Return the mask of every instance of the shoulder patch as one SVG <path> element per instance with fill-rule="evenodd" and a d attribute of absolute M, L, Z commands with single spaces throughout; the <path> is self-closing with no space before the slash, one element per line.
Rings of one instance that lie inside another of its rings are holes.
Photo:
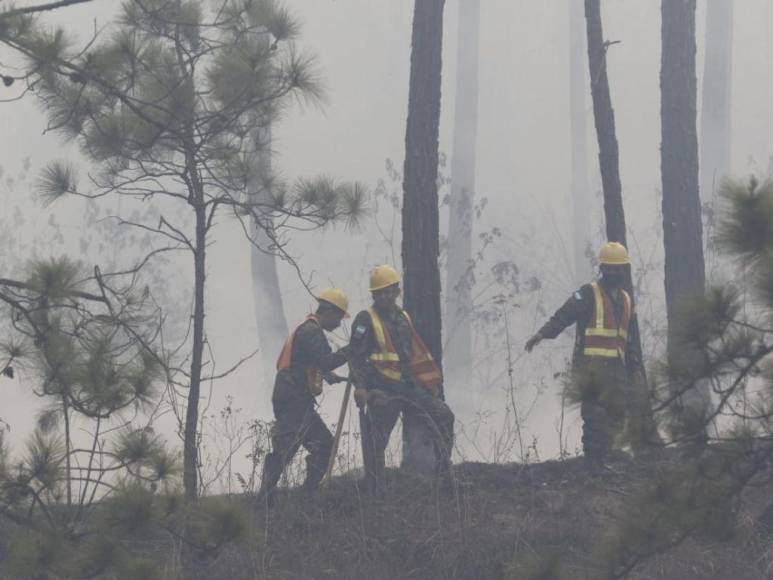
<path fill-rule="evenodd" d="M 359 324 L 357 325 L 356 325 L 353 331 L 354 336 L 360 337 L 361 336 L 365 334 L 367 329 L 364 324 Z"/>
<path fill-rule="evenodd" d="M 580 291 L 576 291 L 573 296 L 577 301 L 582 300 L 582 295 Z"/>

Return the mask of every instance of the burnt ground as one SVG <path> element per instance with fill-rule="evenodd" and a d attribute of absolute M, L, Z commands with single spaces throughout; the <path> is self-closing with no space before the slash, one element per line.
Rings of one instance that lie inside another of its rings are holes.
<path fill-rule="evenodd" d="M 202 577 L 302 579 L 487 579 L 506 578 L 515 580 L 558 579 L 595 579 L 604 577 L 594 561 L 606 534 L 611 534 L 622 509 L 648 475 L 677 457 L 637 465 L 622 453 L 612 465 L 615 471 L 596 478 L 588 474 L 580 458 L 529 465 L 466 463 L 456 467 L 457 476 L 467 484 L 453 494 L 439 494 L 427 483 L 407 479 L 398 472 L 392 472 L 387 501 L 373 502 L 360 495 L 354 477 L 336 478 L 313 503 L 305 502 L 293 491 L 286 492 L 271 510 L 247 502 L 257 519 L 257 530 L 252 545 L 236 549 L 201 568 Z M 629 574 L 629 578 L 753 580 L 773 577 L 773 546 L 757 521 L 772 496 L 773 486 L 750 487 L 736 510 L 735 525 L 721 539 L 689 538 L 671 550 L 648 558 Z"/>
<path fill-rule="evenodd" d="M 596 562 L 600 546 L 617 525 L 621 511 L 652 472 L 679 459 L 675 457 L 639 464 L 622 454 L 611 464 L 615 471 L 594 477 L 587 472 L 581 458 L 527 465 L 468 463 L 455 466 L 456 476 L 467 484 L 452 493 L 438 493 L 428 482 L 410 478 L 396 470 L 389 473 L 389 487 L 386 501 L 373 501 L 359 494 L 356 476 L 335 477 L 313 502 L 306 500 L 295 490 L 281 490 L 277 504 L 269 509 L 250 496 L 233 496 L 230 501 L 238 502 L 256 525 L 246 540 L 213 556 L 197 557 L 186 573 L 179 573 L 179 557 L 164 538 L 138 538 L 138 543 L 164 561 L 161 578 L 241 579 L 323 579 L 352 580 L 433 579 L 592 580 L 605 578 Z M 773 541 L 758 522 L 773 494 L 773 484 L 763 482 L 748 489 L 736 510 L 734 521 L 722 538 L 691 537 L 672 549 L 646 559 L 629 574 L 629 578 L 753 580 L 773 577 Z M 12 531 L 0 527 L 0 578 L 9 578 L 2 574 L 3 543 Z"/>

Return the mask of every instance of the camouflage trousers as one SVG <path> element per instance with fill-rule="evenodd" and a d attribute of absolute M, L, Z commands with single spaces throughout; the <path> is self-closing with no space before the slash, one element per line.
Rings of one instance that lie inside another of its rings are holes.
<path fill-rule="evenodd" d="M 399 383 L 387 389 L 370 389 L 367 409 L 361 417 L 364 431 L 362 435 L 365 475 L 365 490 L 383 498 L 385 487 L 385 455 L 391 434 L 401 413 L 405 416 L 409 414 L 419 422 L 424 423 L 432 435 L 436 461 L 436 469 L 439 475 L 450 474 L 451 458 L 454 441 L 454 414 L 445 402 L 421 387 L 405 383 Z"/>
<path fill-rule="evenodd" d="M 333 436 L 312 404 L 283 401 L 274 401 L 275 422 L 272 431 L 272 451 L 265 458 L 260 494 L 264 496 L 270 493 L 277 485 L 284 470 L 302 446 L 308 451 L 306 475 L 303 485 L 305 492 L 314 492 L 325 475 L 333 444 Z"/>

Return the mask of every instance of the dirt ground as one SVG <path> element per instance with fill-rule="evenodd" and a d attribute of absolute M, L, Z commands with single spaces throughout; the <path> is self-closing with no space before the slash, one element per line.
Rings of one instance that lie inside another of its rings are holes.
<path fill-rule="evenodd" d="M 623 454 L 612 463 L 613 470 L 601 476 L 590 476 L 580 458 L 528 465 L 468 463 L 455 466 L 455 475 L 462 484 L 450 492 L 440 493 L 428 482 L 390 470 L 387 499 L 376 502 L 360 494 L 356 475 L 334 478 L 312 502 L 293 490 L 280 489 L 277 504 L 269 509 L 249 496 L 233 496 L 254 522 L 254 530 L 242 544 L 231 546 L 214 557 L 202 556 L 188 570 L 186 579 L 321 579 L 352 580 L 440 579 L 593 580 L 605 578 L 594 559 L 600 542 L 614 527 L 622 509 L 646 476 L 658 467 L 657 461 L 639 465 Z M 754 580 L 773 578 L 773 543 L 760 524 L 760 516 L 772 497 L 773 485 L 766 482 L 749 488 L 735 511 L 735 526 L 722 540 L 693 536 L 669 551 L 647 558 L 626 577 L 635 579 L 716 580 Z M 142 538 L 137 543 L 165 559 L 171 551 L 162 538 Z M 0 570 L 7 540 L 12 532 L 6 527 L 0 528 Z M 162 574 L 163 578 L 180 578 L 179 567 L 170 563 Z"/>

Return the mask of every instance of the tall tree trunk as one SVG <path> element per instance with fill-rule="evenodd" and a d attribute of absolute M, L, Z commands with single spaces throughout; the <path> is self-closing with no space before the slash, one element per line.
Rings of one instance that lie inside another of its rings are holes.
<path fill-rule="evenodd" d="M 609 241 L 615 241 L 627 246 L 626 237 L 626 226 L 622 196 L 622 189 L 619 168 L 619 153 L 616 133 L 614 111 L 612 105 L 606 63 L 606 54 L 609 45 L 604 41 L 600 9 L 600 0 L 585 0 L 585 5 L 589 66 L 595 125 L 598 139 L 600 170 L 602 182 L 607 237 Z"/>
<path fill-rule="evenodd" d="M 612 105 L 606 63 L 606 55 L 609 44 L 604 41 L 600 9 L 600 0 L 585 0 L 588 54 L 592 98 L 595 124 L 599 148 L 599 161 L 603 192 L 607 240 L 621 243 L 627 247 L 626 225 L 622 195 L 622 189 L 619 168 L 619 152 L 616 134 L 614 111 Z M 635 299 L 630 269 L 627 272 L 626 288 L 631 295 Z M 632 329 L 634 340 L 639 341 L 638 326 Z"/>
<path fill-rule="evenodd" d="M 591 250 L 591 225 L 588 220 L 589 209 L 592 205 L 588 174 L 588 166 L 586 108 L 586 80 L 588 76 L 585 22 L 582 3 L 570 0 L 569 4 L 570 113 L 571 135 L 571 174 L 573 255 L 575 268 L 575 282 L 578 286 L 587 282 L 592 277 L 591 264 L 588 254 Z"/>
<path fill-rule="evenodd" d="M 264 371 L 266 401 L 270 403 L 271 393 L 271 382 L 275 368 L 275 364 L 283 343 L 288 334 L 288 329 L 279 282 L 275 255 L 269 252 L 272 244 L 264 229 L 253 222 L 253 233 L 255 244 L 267 251 L 262 251 L 253 244 L 251 248 L 251 271 L 256 323 Z"/>
<path fill-rule="evenodd" d="M 187 400 L 183 448 L 183 483 L 186 502 L 194 502 L 198 496 L 199 406 L 205 336 L 205 313 L 206 255 L 208 226 L 204 187 L 201 181 L 196 156 L 197 147 L 193 127 L 193 108 L 185 111 L 185 166 L 186 182 L 189 188 L 189 203 L 195 214 L 195 228 L 192 249 L 194 264 L 194 295 L 192 333 L 192 346 L 189 378 L 190 384 Z M 190 73 L 185 80 L 185 86 L 189 95 L 193 95 L 193 77 Z M 178 60 L 182 69 L 187 71 L 186 66 L 178 54 Z"/>
<path fill-rule="evenodd" d="M 718 181 L 728 172 L 730 159 L 731 121 L 731 110 L 730 106 L 732 82 L 731 72 L 732 56 L 733 0 L 724 0 L 719 2 L 713 1 L 707 2 L 706 13 L 705 57 L 702 90 L 701 130 L 700 147 L 700 190 L 704 202 L 711 202 L 718 187 Z"/>
<path fill-rule="evenodd" d="M 606 63 L 606 55 L 609 44 L 604 41 L 600 7 L 600 0 L 585 0 L 585 8 L 590 79 L 595 124 L 599 147 L 599 159 L 602 182 L 607 239 L 612 242 L 619 242 L 627 247 L 626 224 L 622 196 L 622 189 L 619 168 L 619 153 L 616 133 L 614 111 L 612 105 Z M 651 404 L 646 381 L 636 381 L 632 385 L 647 392 L 637 392 L 637 397 L 641 402 L 641 413 L 648 416 L 643 420 L 650 424 Z M 641 351 L 640 336 L 638 318 L 633 318 L 630 330 L 630 339 L 636 343 L 636 348 Z M 630 268 L 626 268 L 625 287 L 635 304 L 635 295 Z M 654 432 L 649 432 L 645 436 L 654 440 L 656 436 Z M 647 429 L 654 431 L 654 427 Z"/>
<path fill-rule="evenodd" d="M 437 184 L 438 166 L 438 144 L 441 92 L 443 16 L 444 0 L 415 0 L 413 26 L 403 191 L 402 227 L 403 231 L 402 256 L 404 271 L 404 305 L 414 320 L 415 327 L 440 365 L 442 355 L 439 256 L 439 210 Z M 434 463 L 434 453 L 429 432 L 415 415 L 408 413 L 403 416 L 403 466 L 425 472 L 431 470 Z"/>
<path fill-rule="evenodd" d="M 446 382 L 464 389 L 469 388 L 472 378 L 472 288 L 474 280 L 471 273 L 473 207 L 475 196 L 476 148 L 478 117 L 478 79 L 480 0 L 460 0 L 457 48 L 456 104 L 451 179 L 451 197 L 449 217 L 446 292 L 446 365 Z"/>
<path fill-rule="evenodd" d="M 272 227 L 271 221 L 261 224 L 253 219 L 252 226 L 253 241 L 250 258 L 255 317 L 264 371 L 263 376 L 264 388 L 264 403 L 270 403 L 272 391 L 272 382 L 277 358 L 288 333 L 288 329 L 277 271 L 276 256 L 273 252 L 273 243 L 265 228 Z M 271 172 L 271 129 L 267 128 L 262 137 L 265 147 L 258 156 L 259 175 L 269 176 Z M 255 195 L 262 201 L 268 200 L 271 192 L 261 184 L 256 184 Z"/>
<path fill-rule="evenodd" d="M 692 296 L 704 294 L 705 281 L 699 177 L 696 104 L 697 98 L 695 18 L 696 0 L 662 0 L 662 55 L 660 79 L 661 93 L 661 129 L 662 133 L 661 154 L 663 227 L 665 251 L 665 287 L 668 322 L 668 356 L 670 361 L 692 356 L 678 345 L 675 320 L 681 303 Z M 710 403 L 706 386 L 683 398 L 685 406 L 698 410 Z"/>
<path fill-rule="evenodd" d="M 195 198 L 193 202 L 196 216 L 194 254 L 194 290 L 193 339 L 190 373 L 190 386 L 187 400 L 183 457 L 183 481 L 186 501 L 191 502 L 197 500 L 198 490 L 198 413 L 204 344 L 205 292 L 206 271 L 205 266 L 206 238 L 206 210 L 200 183 L 194 178 Z"/>

